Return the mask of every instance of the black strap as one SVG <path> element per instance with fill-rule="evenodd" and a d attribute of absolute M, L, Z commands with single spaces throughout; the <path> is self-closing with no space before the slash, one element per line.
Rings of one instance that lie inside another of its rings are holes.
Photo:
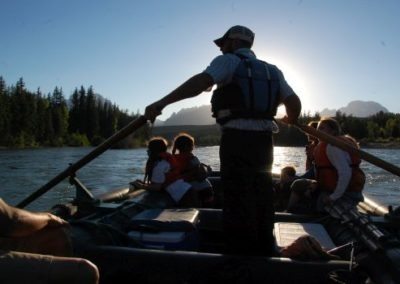
<path fill-rule="evenodd" d="M 251 65 L 250 61 L 246 58 L 244 61 L 246 65 L 247 69 L 247 74 L 249 89 L 249 98 L 250 110 L 253 111 L 255 110 L 254 90 L 252 75 L 252 72 Z"/>
<path fill-rule="evenodd" d="M 273 108 L 271 104 L 272 96 L 272 82 L 270 72 L 267 63 L 264 63 L 266 68 L 266 72 L 268 84 L 268 102 L 267 107 L 270 107 L 266 111 L 270 112 Z"/>

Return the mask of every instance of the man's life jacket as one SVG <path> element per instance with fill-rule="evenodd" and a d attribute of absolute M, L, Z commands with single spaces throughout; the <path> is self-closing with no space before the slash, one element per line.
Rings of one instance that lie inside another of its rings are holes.
<path fill-rule="evenodd" d="M 338 178 L 337 170 L 336 169 L 329 160 L 326 152 L 328 143 L 324 142 L 319 142 L 315 149 L 314 154 L 314 159 L 316 170 L 316 179 L 321 189 L 331 192 L 335 190 L 337 184 Z M 355 192 L 360 192 L 363 190 L 365 182 L 365 175 L 363 171 L 359 167 L 361 160 L 360 156 L 356 154 L 349 153 L 351 160 L 352 176 L 346 191 Z M 356 143 L 350 138 L 343 136 L 336 137 L 356 147 L 358 147 Z"/>
<path fill-rule="evenodd" d="M 213 94 L 211 101 L 213 116 L 219 124 L 223 124 L 231 119 L 238 118 L 265 119 L 272 119 L 276 114 L 278 103 L 279 81 L 279 72 L 277 67 L 262 61 L 255 58 L 248 58 L 240 54 L 236 54 L 241 60 L 237 67 L 230 83 L 216 89 Z"/>

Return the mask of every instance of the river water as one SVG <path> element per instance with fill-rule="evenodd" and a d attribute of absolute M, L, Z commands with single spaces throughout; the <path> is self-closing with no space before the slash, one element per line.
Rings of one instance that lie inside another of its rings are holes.
<path fill-rule="evenodd" d="M 0 150 L 0 197 L 10 204 L 16 205 L 67 168 L 69 164 L 73 164 L 90 152 L 94 148 L 49 148 L 45 149 Z M 76 173 L 77 177 L 92 191 L 94 195 L 106 192 L 108 190 L 123 187 L 127 187 L 129 182 L 138 178 L 142 179 L 144 174 L 144 167 L 147 156 L 146 149 L 132 149 L 128 150 L 108 150 L 88 164 Z M 364 161 L 361 166 L 367 175 L 367 181 L 364 193 L 382 204 L 400 206 L 400 198 L 399 177 Z M 41 210 L 48 210 L 53 204 L 69 201 L 74 197 L 75 192 L 66 179 L 25 208 L 36 211 Z M 304 172 L 305 156 L 303 147 L 275 147 L 273 172 L 279 173 L 280 168 L 289 165 L 294 166 L 299 174 Z M 215 170 L 219 170 L 219 160 L 218 156 L 219 146 L 195 148 L 194 152 L 202 162 L 208 164 Z M 377 157 L 395 165 L 400 165 L 400 152 L 396 149 L 366 149 L 365 151 Z"/>

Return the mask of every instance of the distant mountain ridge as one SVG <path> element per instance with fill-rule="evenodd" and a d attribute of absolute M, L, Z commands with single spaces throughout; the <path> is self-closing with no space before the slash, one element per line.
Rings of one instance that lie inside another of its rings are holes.
<path fill-rule="evenodd" d="M 389 112 L 387 108 L 384 107 L 380 104 L 376 102 L 372 101 L 365 101 L 358 100 L 350 102 L 346 107 L 339 108 L 338 110 L 333 109 L 331 110 L 326 108 L 321 111 L 320 114 L 322 116 L 333 116 L 335 115 L 337 111 L 339 111 L 348 115 L 352 115 L 355 117 L 367 117 L 375 114 L 381 111 L 385 113 Z"/>
<path fill-rule="evenodd" d="M 215 124 L 215 119 L 211 115 L 211 105 L 204 105 L 199 107 L 185 108 L 176 113 L 174 112 L 168 119 L 164 121 L 156 120 L 155 126 L 191 125 L 210 125 Z M 356 100 L 350 102 L 347 106 L 339 108 L 338 110 L 335 109 L 330 109 L 326 108 L 318 113 L 322 116 L 334 116 L 339 110 L 342 113 L 356 117 L 367 117 L 375 114 L 381 111 L 386 113 L 390 111 L 377 102 L 371 101 L 366 101 Z"/>
<path fill-rule="evenodd" d="M 215 119 L 211 115 L 211 105 L 204 105 L 199 107 L 185 108 L 176 113 L 174 112 L 168 119 L 164 121 L 156 120 L 155 126 L 162 126 L 185 125 L 210 125 L 215 124 Z"/>

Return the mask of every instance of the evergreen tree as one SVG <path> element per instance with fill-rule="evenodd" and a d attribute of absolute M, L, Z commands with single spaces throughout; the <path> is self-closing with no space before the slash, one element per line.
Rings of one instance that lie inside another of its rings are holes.
<path fill-rule="evenodd" d="M 34 122 L 36 118 L 35 114 L 36 106 L 33 94 L 29 93 L 25 88 L 25 84 L 22 77 L 20 78 L 15 86 L 12 90 L 11 99 L 11 115 L 12 133 L 14 141 L 13 143 L 19 147 L 30 146 L 34 146 Z"/>
<path fill-rule="evenodd" d="M 400 122 L 399 117 L 392 117 L 394 118 L 389 118 L 386 122 L 385 128 L 387 133 L 389 137 L 398 138 L 400 133 L 400 128 L 399 130 L 400 124 Z"/>
<path fill-rule="evenodd" d="M 52 142 L 56 140 L 54 128 L 53 123 L 53 119 L 51 101 L 51 97 L 49 93 L 46 98 L 47 106 L 46 110 L 45 111 L 45 123 L 44 127 L 45 135 L 45 141 L 50 144 L 48 145 L 53 145 L 54 143 Z"/>
<path fill-rule="evenodd" d="M 54 131 L 54 139 L 53 143 L 60 146 L 62 145 L 67 133 L 68 129 L 68 109 L 64 97 L 62 93 L 62 89 L 55 87 L 53 94 L 51 98 L 51 112 L 52 124 Z"/>
<path fill-rule="evenodd" d="M 117 113 L 117 107 L 107 100 L 105 100 L 102 105 L 102 107 L 100 113 L 100 131 L 101 135 L 103 138 L 107 138 L 113 135 L 117 130 L 117 120 L 118 122 Z"/>
<path fill-rule="evenodd" d="M 87 132 L 87 124 L 86 105 L 86 91 L 82 85 L 79 91 L 79 104 L 78 123 L 78 127 L 79 133 L 84 134 L 88 133 Z"/>
<path fill-rule="evenodd" d="M 79 131 L 79 119 L 80 107 L 80 103 L 79 94 L 77 89 L 76 87 L 70 99 L 71 103 L 71 107 L 69 111 L 69 133 L 78 133 Z"/>
<path fill-rule="evenodd" d="M 46 130 L 47 119 L 46 114 L 47 110 L 49 107 L 49 103 L 47 99 L 43 97 L 42 93 L 41 93 L 40 89 L 38 89 L 36 94 L 37 106 L 37 112 L 36 117 L 37 115 L 36 127 L 35 138 L 39 145 L 47 145 L 48 143 L 47 135 Z"/>
<path fill-rule="evenodd" d="M 99 109 L 97 104 L 95 95 L 92 87 L 89 87 L 88 92 L 87 90 L 86 107 L 87 129 L 86 133 L 89 140 L 90 141 L 92 141 L 94 137 L 99 136 Z"/>
<path fill-rule="evenodd" d="M 0 145 L 8 145 L 11 141 L 11 116 L 10 99 L 4 79 L 0 75 Z"/>
<path fill-rule="evenodd" d="M 368 138 L 371 140 L 375 139 L 379 137 L 380 137 L 380 128 L 378 124 L 371 120 L 367 122 Z"/>

